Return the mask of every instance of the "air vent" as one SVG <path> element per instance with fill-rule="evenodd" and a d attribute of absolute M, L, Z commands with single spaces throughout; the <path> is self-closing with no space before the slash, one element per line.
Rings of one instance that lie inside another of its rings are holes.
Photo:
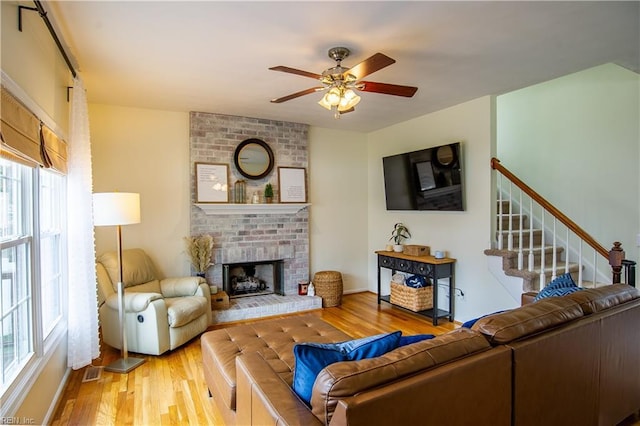
<path fill-rule="evenodd" d="M 101 378 L 101 374 L 103 369 L 103 367 L 99 366 L 88 366 L 85 370 L 82 382 L 86 382 L 98 380 Z"/>

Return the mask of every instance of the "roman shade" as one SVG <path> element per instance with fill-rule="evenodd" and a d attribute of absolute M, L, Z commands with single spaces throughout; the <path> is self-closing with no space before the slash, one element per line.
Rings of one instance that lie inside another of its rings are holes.
<path fill-rule="evenodd" d="M 66 174 L 67 170 L 67 143 L 61 139 L 49 128 L 44 124 L 6 89 L 2 87 L 1 93 L 0 122 L 0 135 L 1 145 L 0 156 L 33 167 L 41 166 Z"/>
<path fill-rule="evenodd" d="M 0 156 L 27 165 L 34 167 L 39 165 L 43 165 L 41 157 L 40 146 L 40 122 L 37 117 L 33 114 L 25 107 L 2 86 L 1 93 L 0 126 L 1 142 Z"/>
<path fill-rule="evenodd" d="M 42 159 L 45 166 L 63 174 L 67 174 L 67 143 L 61 139 L 50 129 L 45 125 L 41 125 L 41 149 Z"/>

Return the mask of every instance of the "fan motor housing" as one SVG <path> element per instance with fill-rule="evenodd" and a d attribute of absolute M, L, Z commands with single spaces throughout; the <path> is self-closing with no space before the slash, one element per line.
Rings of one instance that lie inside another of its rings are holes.
<path fill-rule="evenodd" d="M 338 62 L 342 61 L 345 58 L 349 56 L 350 52 L 349 48 L 343 47 L 333 47 L 335 48 L 331 48 L 328 52 L 328 56 Z"/>

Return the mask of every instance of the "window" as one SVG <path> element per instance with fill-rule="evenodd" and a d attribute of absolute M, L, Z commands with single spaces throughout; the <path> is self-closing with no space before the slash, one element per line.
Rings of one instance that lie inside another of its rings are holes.
<path fill-rule="evenodd" d="M 39 221 L 40 235 L 40 275 L 41 289 L 42 323 L 44 338 L 48 336 L 62 315 L 63 251 L 63 218 L 66 217 L 63 204 L 64 184 L 64 177 L 56 173 L 45 170 L 41 170 L 40 175 L 39 205 L 40 217 Z"/>
<path fill-rule="evenodd" d="M 1 158 L 0 163 L 0 239 L 1 257 L 0 272 L 1 276 L 0 299 L 0 344 L 2 351 L 0 362 L 0 395 L 15 380 L 32 358 L 42 355 L 46 340 L 61 320 L 63 312 L 62 294 L 64 278 L 64 221 L 65 177 L 43 169 L 35 169 Z"/>
<path fill-rule="evenodd" d="M 32 294 L 31 290 L 32 274 L 31 262 L 32 256 L 32 217 L 31 213 L 32 197 L 32 169 L 0 158 L 0 195 L 2 206 L 2 222 L 0 226 L 1 261 L 0 268 L 1 280 L 0 303 L 0 324 L 2 332 L 0 336 L 0 344 L 2 348 L 2 357 L 0 361 L 0 370 L 3 386 L 12 379 L 26 362 L 33 351 Z"/>

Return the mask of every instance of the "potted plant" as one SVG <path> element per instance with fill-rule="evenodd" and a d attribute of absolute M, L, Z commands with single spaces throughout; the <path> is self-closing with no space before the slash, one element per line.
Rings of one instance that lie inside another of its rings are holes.
<path fill-rule="evenodd" d="M 394 242 L 393 250 L 396 252 L 403 252 L 403 247 L 402 242 L 407 239 L 411 237 L 409 230 L 403 223 L 396 223 L 393 230 L 391 234 L 390 240 L 393 240 Z"/>
<path fill-rule="evenodd" d="M 266 204 L 267 203 L 272 203 L 273 197 L 273 188 L 271 183 L 267 183 L 265 187 L 264 195 Z"/>
<path fill-rule="evenodd" d="M 184 238 L 192 267 L 194 268 L 198 276 L 205 277 L 207 269 L 215 264 L 212 262 L 213 246 L 213 237 L 210 235 L 204 234 L 202 235 L 186 237 Z"/>

